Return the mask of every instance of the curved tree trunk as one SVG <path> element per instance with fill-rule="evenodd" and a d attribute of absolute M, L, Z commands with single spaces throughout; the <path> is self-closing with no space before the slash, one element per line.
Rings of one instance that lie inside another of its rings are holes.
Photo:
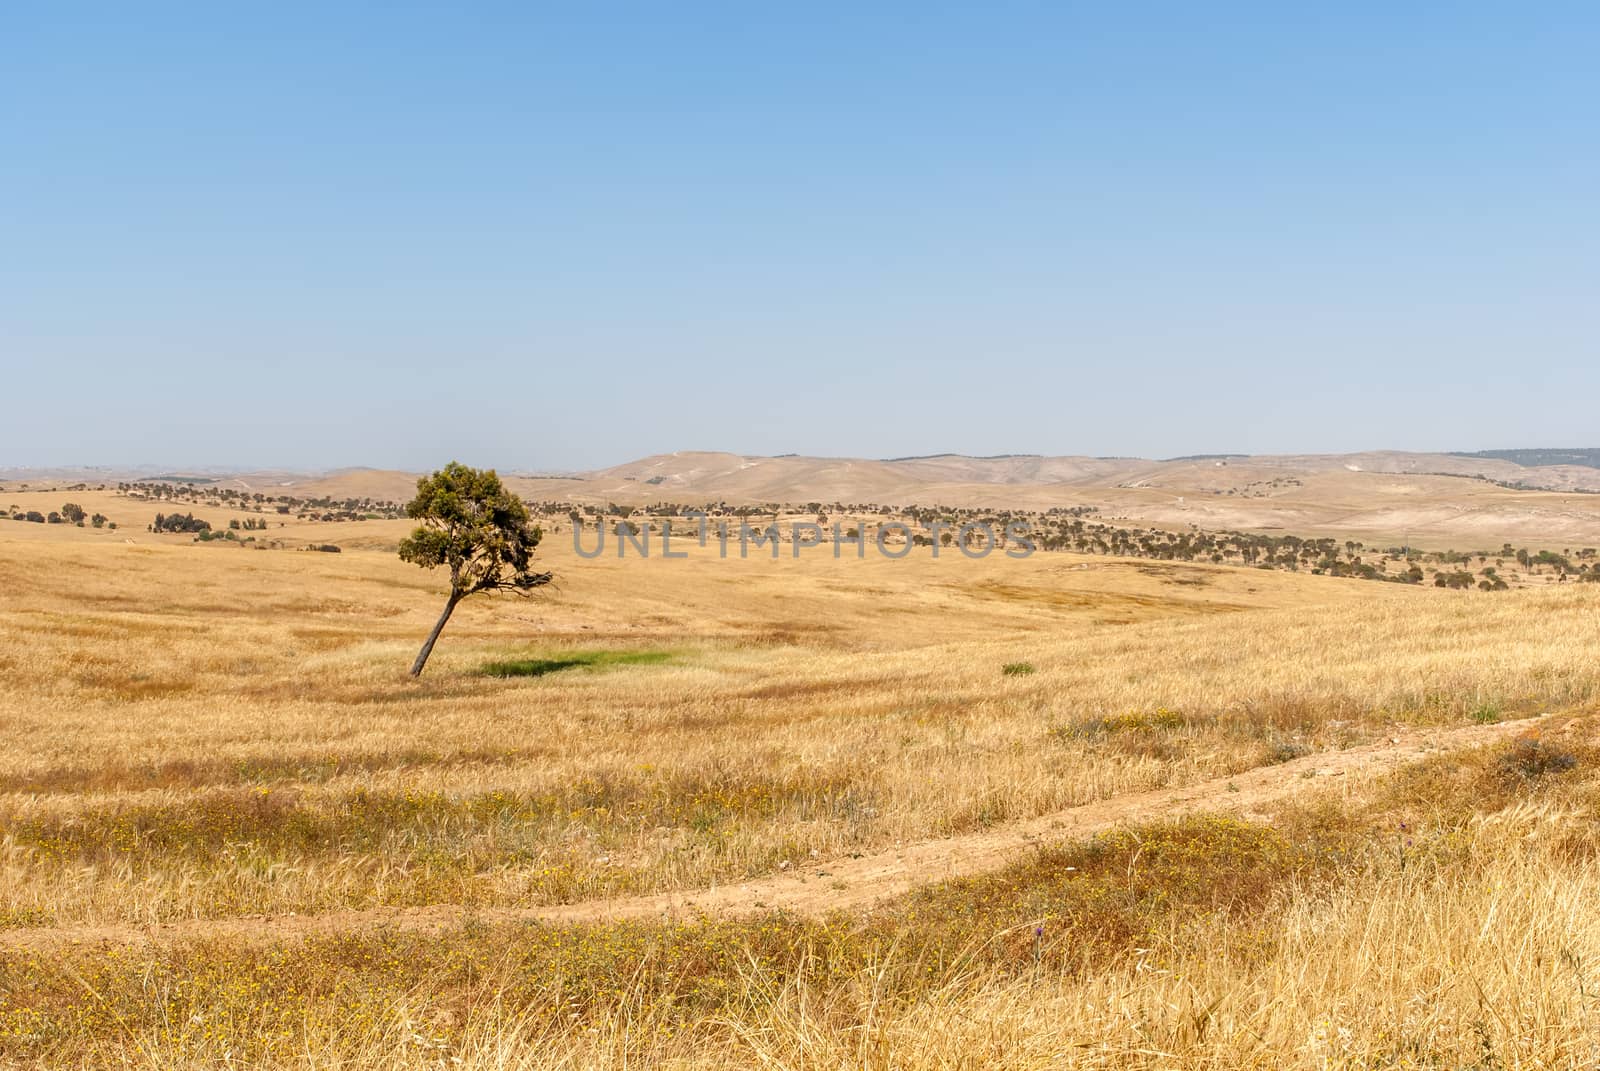
<path fill-rule="evenodd" d="M 410 671 L 410 675 L 414 677 L 420 676 L 438 638 L 462 596 L 452 591 L 444 609 L 422 647 Z"/>

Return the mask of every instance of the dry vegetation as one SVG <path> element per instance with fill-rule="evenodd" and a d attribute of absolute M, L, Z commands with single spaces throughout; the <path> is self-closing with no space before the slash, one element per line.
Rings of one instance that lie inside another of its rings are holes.
<path fill-rule="evenodd" d="M 403 522 L 316 523 L 303 537 L 345 545 L 342 555 L 212 546 L 145 532 L 144 505 L 88 491 L 76 497 L 119 530 L 12 524 L 0 533 L 0 725 L 0 1055 L 15 1063 L 323 1067 L 498 1067 L 1591 1066 L 1600 1055 L 1600 927 L 1593 813 L 1600 775 L 1584 717 L 1600 690 L 1600 585 L 1571 585 L 1488 595 L 1225 567 L 1048 554 L 1026 559 L 579 561 L 562 538 L 547 548 L 560 585 L 536 600 L 463 605 L 421 682 L 404 673 L 439 604 L 437 581 L 393 558 Z M 925 884 L 865 910 L 614 919 L 598 908 L 580 923 L 507 922 L 494 911 L 736 883 L 802 868 L 826 889 L 829 864 L 935 838 L 968 836 L 1152 788 L 1198 785 L 1269 766 L 1298 779 L 1324 754 L 1422 727 L 1466 726 L 1538 716 L 1528 737 L 1440 757 L 1380 778 L 1330 777 L 1272 805 L 1134 824 L 1045 844 L 999 871 Z M 184 934 L 185 921 L 351 912 L 352 924 L 289 938 L 270 928 Z M 385 924 L 383 911 L 445 904 L 458 913 L 443 932 Z M 92 925 L 96 938 L 67 945 L 50 934 Z"/>

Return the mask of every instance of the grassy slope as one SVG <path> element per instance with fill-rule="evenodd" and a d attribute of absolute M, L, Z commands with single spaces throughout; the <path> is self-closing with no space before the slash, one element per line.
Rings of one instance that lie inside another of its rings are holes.
<path fill-rule="evenodd" d="M 1041 556 L 1031 560 L 581 562 L 557 543 L 548 552 L 564 583 L 544 601 L 464 607 L 420 684 L 403 673 L 440 600 L 432 580 L 380 551 L 260 552 L 68 529 L 8 540 L 0 557 L 0 717 L 13 744 L 0 759 L 0 913 L 15 926 L 146 920 L 390 904 L 537 904 L 619 892 L 696 887 L 1005 822 L 1153 786 L 1189 783 L 1384 734 L 1393 723 L 1458 724 L 1593 702 L 1599 593 L 1578 588 L 1481 596 L 1274 573 Z M 663 930 L 640 923 L 516 934 L 470 927 L 443 940 L 364 932 L 305 949 L 214 945 L 50 957 L 8 952 L 1 1015 L 13 1055 L 113 1050 L 159 1066 L 231 1049 L 293 1062 L 308 1050 L 376 1065 L 424 1061 L 434 1041 L 472 1060 L 723 1059 L 797 1066 L 963 1061 L 1160 1063 L 1154 1053 L 1269 1064 L 1405 1044 L 1453 1060 L 1480 1043 L 1503 1053 L 1572 1054 L 1588 1007 L 1564 988 L 1600 950 L 1571 914 L 1593 882 L 1583 828 L 1588 752 L 1576 768 L 1507 782 L 1486 756 L 1477 783 L 1438 778 L 1273 826 L 1202 819 L 1051 854 L 991 880 L 917 894 L 868 918 L 805 923 L 781 918 Z M 1514 1002 L 1489 953 L 1456 943 L 1493 908 L 1538 987 Z M 1427 820 L 1432 869 L 1401 863 L 1396 822 Z M 535 676 L 485 677 L 486 663 L 583 661 Z M 1487 997 L 1472 1017 L 1468 990 L 1445 979 L 1463 963 Z M 369 521 L 330 541 L 383 540 L 387 528 Z M 1371 944 L 1410 925 L 1419 945 Z M 1432 910 L 1439 929 L 1415 931 L 1417 913 Z M 1561 967 L 1558 932 L 1579 968 Z"/>

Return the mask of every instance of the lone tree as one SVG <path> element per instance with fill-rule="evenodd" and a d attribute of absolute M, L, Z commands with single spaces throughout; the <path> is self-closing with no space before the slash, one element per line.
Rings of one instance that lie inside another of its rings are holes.
<path fill-rule="evenodd" d="M 520 498 L 505 489 L 494 470 L 477 470 L 453 461 L 439 471 L 418 480 L 416 496 L 406 505 L 407 516 L 424 522 L 399 544 L 399 558 L 426 568 L 449 566 L 450 592 L 444 609 L 411 667 L 411 675 L 419 677 L 443 628 L 461 599 L 480 592 L 509 591 L 525 595 L 551 582 L 552 573 L 534 571 L 531 560 L 542 536 Z"/>

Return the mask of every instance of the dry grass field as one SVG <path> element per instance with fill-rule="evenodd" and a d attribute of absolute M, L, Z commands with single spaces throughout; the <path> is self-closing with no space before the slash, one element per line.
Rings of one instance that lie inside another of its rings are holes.
<path fill-rule="evenodd" d="M 284 523 L 273 538 L 341 545 L 343 553 L 256 549 L 145 532 L 155 507 L 112 494 L 8 489 L 0 494 L 29 510 L 69 497 L 119 523 L 117 530 L 0 521 L 0 1061 L 25 1066 L 392 1068 L 1582 1067 L 1600 1061 L 1599 756 L 1590 725 L 1600 690 L 1600 585 L 1459 592 L 1230 567 L 1044 553 L 1028 558 L 789 559 L 581 560 L 561 533 L 540 552 L 559 581 L 533 598 L 464 602 L 420 680 L 405 672 L 444 599 L 439 578 L 396 560 L 406 522 Z"/>

